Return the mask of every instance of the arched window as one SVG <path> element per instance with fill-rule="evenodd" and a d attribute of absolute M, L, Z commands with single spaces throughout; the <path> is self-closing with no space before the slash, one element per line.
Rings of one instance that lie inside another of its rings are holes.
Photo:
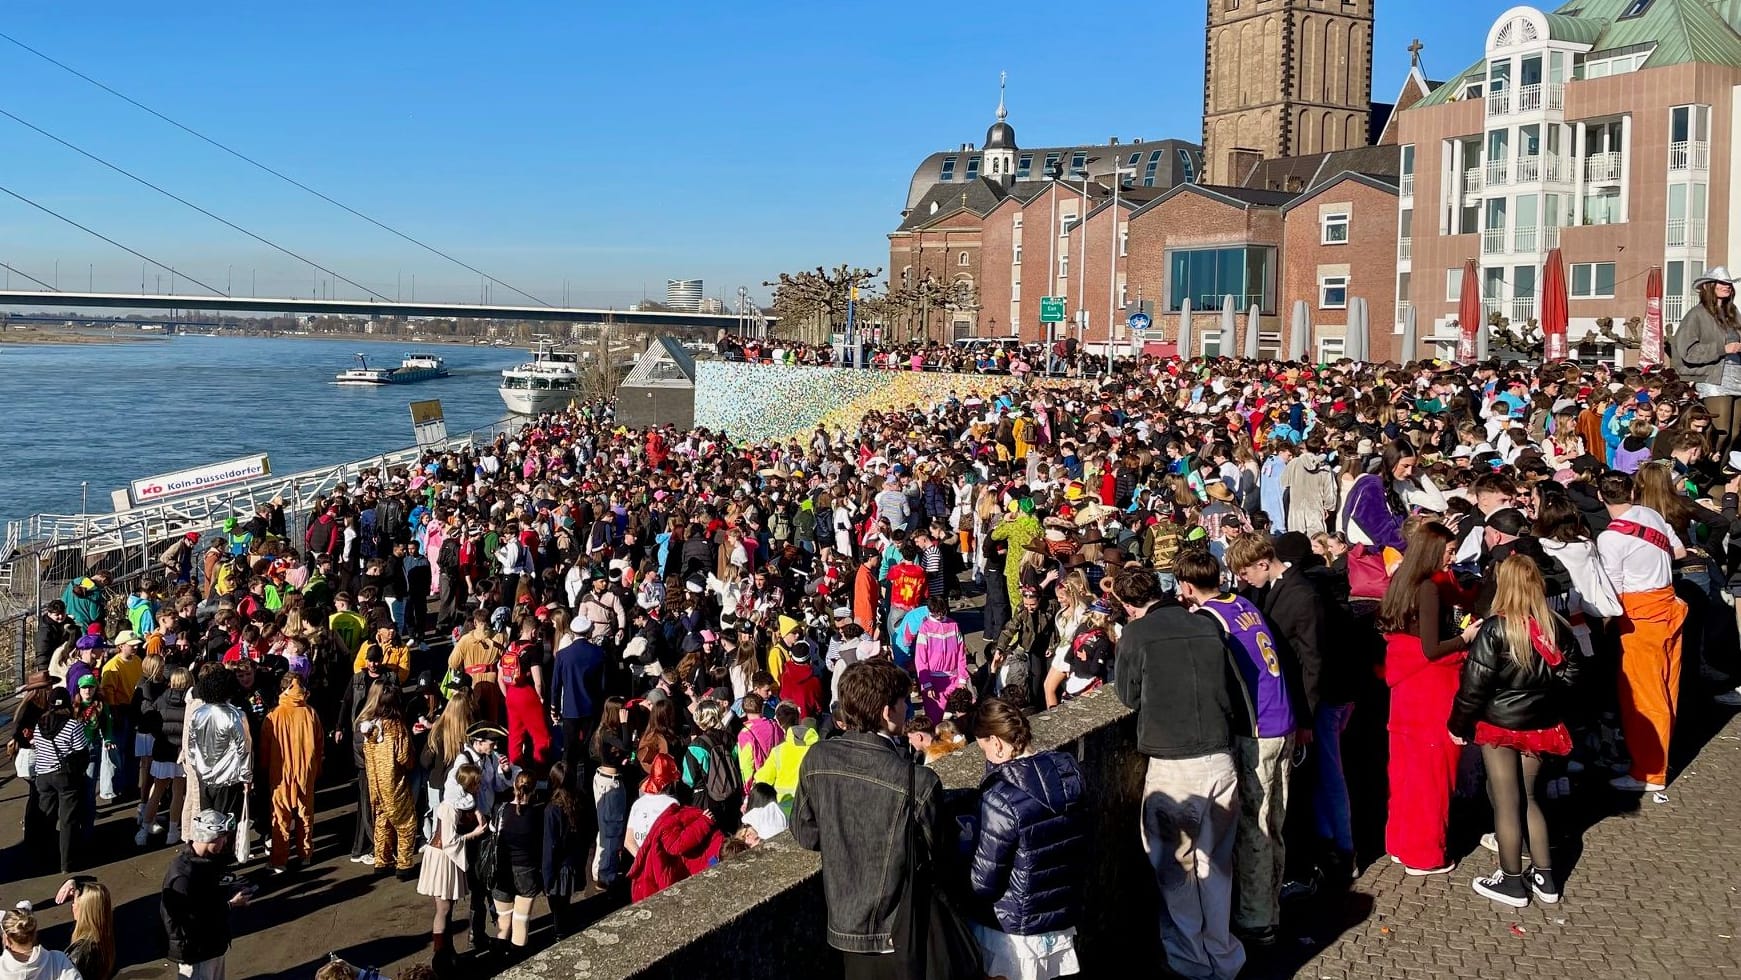
<path fill-rule="evenodd" d="M 901 281 L 904 286 L 911 282 L 912 265 L 906 265 L 901 272 Z"/>
<path fill-rule="evenodd" d="M 958 266 L 962 267 L 966 267 L 970 265 L 969 252 L 963 251 L 958 254 Z"/>

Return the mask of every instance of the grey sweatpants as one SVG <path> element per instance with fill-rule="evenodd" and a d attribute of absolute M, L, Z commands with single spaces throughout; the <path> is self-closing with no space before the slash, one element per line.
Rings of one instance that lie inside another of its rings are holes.
<path fill-rule="evenodd" d="M 1163 902 L 1161 932 L 1169 967 L 1183 977 L 1232 980 L 1245 963 L 1245 950 L 1231 932 L 1234 845 L 1238 816 L 1238 772 L 1231 752 L 1178 760 L 1149 759 L 1145 777 L 1141 815 L 1144 848 L 1156 873 Z"/>

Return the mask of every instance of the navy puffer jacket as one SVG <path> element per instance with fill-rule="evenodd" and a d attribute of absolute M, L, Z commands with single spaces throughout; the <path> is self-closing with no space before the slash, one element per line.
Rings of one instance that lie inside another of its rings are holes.
<path fill-rule="evenodd" d="M 1071 756 L 1049 750 L 992 767 L 981 782 L 980 827 L 971 862 L 970 883 L 975 895 L 991 902 L 997 927 L 1010 935 L 1033 935 L 1076 926 L 1081 913 L 1086 835 L 1080 807 L 1084 787 L 1082 774 Z"/>

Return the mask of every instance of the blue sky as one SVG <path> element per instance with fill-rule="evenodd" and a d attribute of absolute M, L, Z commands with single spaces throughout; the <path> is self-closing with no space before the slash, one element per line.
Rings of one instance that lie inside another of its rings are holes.
<path fill-rule="evenodd" d="M 995 109 L 997 72 L 1010 71 L 1010 120 L 1024 146 L 1130 138 L 1200 138 L 1203 0 L 1115 6 L 1117 19 L 1049 4 L 789 3 L 329 3 L 68 3 L 33 0 L 10 4 L 1 30 L 170 115 L 548 301 L 560 301 L 565 279 L 575 302 L 619 305 L 662 292 L 666 277 L 703 277 L 712 296 L 819 263 L 882 266 L 913 167 L 926 153 L 982 138 Z M 416 279 L 419 299 L 477 300 L 478 278 L 248 167 L 0 40 L 7 89 L 1 107 L 391 297 Z M 325 277 L 0 117 L 0 183 L 219 288 L 308 297 Z M 1428 73 L 1445 78 L 1479 56 L 1487 27 L 1510 0 L 1467 0 L 1459 4 L 1379 0 L 1374 96 L 1390 99 L 1407 69 L 1409 39 L 1421 36 Z M 17 202 L 0 196 L 0 260 L 51 282 L 57 260 L 61 288 L 138 289 L 141 262 Z M 168 272 L 145 270 L 145 288 L 170 287 Z"/>

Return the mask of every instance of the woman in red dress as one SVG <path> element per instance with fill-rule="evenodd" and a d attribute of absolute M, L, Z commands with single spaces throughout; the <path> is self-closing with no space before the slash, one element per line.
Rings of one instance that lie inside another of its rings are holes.
<path fill-rule="evenodd" d="M 1568 755 L 1572 745 L 1564 720 L 1564 699 L 1576 684 L 1581 656 L 1569 624 L 1548 606 L 1542 574 L 1532 558 L 1516 553 L 1499 564 L 1490 616 L 1477 633 L 1465 662 L 1449 722 L 1450 733 L 1460 743 L 1471 740 L 1480 745 L 1494 811 L 1500 870 L 1474 881 L 1473 890 L 1501 904 L 1516 907 L 1528 906 L 1531 893 L 1544 905 L 1559 902 L 1560 891 L 1553 874 L 1546 820 L 1535 793 L 1544 755 Z M 1531 867 L 1526 875 L 1522 862 L 1526 831 Z"/>
<path fill-rule="evenodd" d="M 1455 785 L 1461 749 L 1446 729 L 1466 649 L 1479 624 L 1457 631 L 1451 607 L 1470 604 L 1474 596 L 1460 587 L 1447 570 L 1454 552 L 1455 536 L 1443 523 L 1420 523 L 1406 534 L 1407 548 L 1379 606 L 1378 627 L 1386 639 L 1385 681 L 1391 690 L 1389 722 L 1389 802 L 1386 835 L 1386 850 L 1412 875 L 1442 874 L 1452 870 L 1445 852 L 1450 801 Z"/>

